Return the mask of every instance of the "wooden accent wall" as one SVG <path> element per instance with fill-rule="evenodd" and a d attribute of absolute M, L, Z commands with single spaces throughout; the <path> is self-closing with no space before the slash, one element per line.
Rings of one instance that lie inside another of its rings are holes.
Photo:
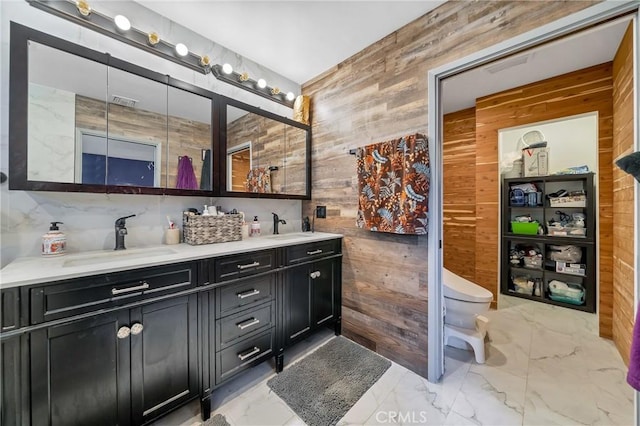
<path fill-rule="evenodd" d="M 161 144 L 163 163 L 168 157 L 168 167 L 161 166 L 161 187 L 176 188 L 178 156 L 186 155 L 192 158 L 192 162 L 197 181 L 200 182 L 203 163 L 201 149 L 211 149 L 211 129 L 210 124 L 173 116 L 168 117 L 154 112 L 109 103 L 109 134 L 135 140 L 156 142 Z M 106 134 L 106 105 L 103 101 L 76 95 L 76 128 L 95 130 Z"/>
<path fill-rule="evenodd" d="M 476 116 L 475 107 L 444 115 L 443 121 L 443 251 L 444 267 L 453 272 L 472 281 L 475 281 L 476 198 L 475 178 L 476 144 Z"/>
<path fill-rule="evenodd" d="M 635 203 L 634 178 L 613 165 L 613 307 L 613 340 L 625 362 L 629 363 L 630 346 L 634 322 L 634 261 L 635 257 L 634 236 L 636 231 L 634 227 L 634 207 Z M 634 106 L 633 45 L 633 23 L 630 23 L 613 61 L 613 160 L 634 152 Z"/>
<path fill-rule="evenodd" d="M 476 100 L 476 203 L 477 213 L 476 236 L 476 282 L 498 295 L 499 255 L 498 251 L 499 231 L 499 187 L 498 130 L 595 111 L 598 112 L 598 168 L 596 176 L 599 193 L 599 216 L 600 220 L 598 234 L 600 269 L 599 283 L 600 301 L 599 312 L 600 336 L 611 337 L 612 301 L 610 295 L 612 291 L 612 255 L 613 225 L 612 204 L 612 117 L 613 113 L 612 96 L 612 63 L 606 63 L 484 97 Z"/>
<path fill-rule="evenodd" d="M 303 204 L 303 214 L 311 216 L 315 205 L 328 205 L 327 219 L 315 219 L 316 229 L 341 233 L 345 235 L 343 249 L 343 326 L 344 334 L 421 375 L 427 374 L 427 237 L 388 235 L 357 229 L 355 223 L 358 205 L 355 157 L 348 154 L 349 149 L 417 132 L 427 132 L 427 71 L 591 6 L 598 1 L 542 2 L 523 1 L 475 2 L 449 1 L 372 45 L 303 85 L 302 93 L 310 96 L 313 137 L 312 172 L 312 200 Z"/>

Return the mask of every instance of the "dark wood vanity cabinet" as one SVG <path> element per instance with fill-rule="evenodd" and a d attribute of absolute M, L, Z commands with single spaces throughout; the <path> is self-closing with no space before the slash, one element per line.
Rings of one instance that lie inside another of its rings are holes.
<path fill-rule="evenodd" d="M 51 425 L 78 424 L 105 425 L 139 425 L 148 423 L 186 402 L 200 397 L 203 418 L 209 418 L 212 391 L 255 365 L 275 357 L 276 371 L 282 371 L 285 349 L 322 326 L 331 326 L 340 334 L 341 302 L 341 238 L 177 264 L 140 269 L 2 290 L 2 387 L 1 404 L 2 424 Z"/>

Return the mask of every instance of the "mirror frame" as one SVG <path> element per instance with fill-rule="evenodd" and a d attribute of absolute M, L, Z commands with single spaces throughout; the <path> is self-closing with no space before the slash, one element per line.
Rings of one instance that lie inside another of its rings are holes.
<path fill-rule="evenodd" d="M 237 100 L 220 95 L 218 95 L 220 102 L 219 106 L 220 144 L 220 149 L 218 152 L 218 162 L 217 166 L 220 173 L 220 195 L 225 197 L 261 198 L 280 199 L 290 199 L 311 200 L 311 126 L 275 114 Z M 227 184 L 228 175 L 227 170 L 227 106 L 235 107 L 257 115 L 277 121 L 306 131 L 306 158 L 305 163 L 306 171 L 305 194 L 267 193 L 260 193 L 233 191 L 227 191 Z"/>
<path fill-rule="evenodd" d="M 10 42 L 9 133 L 9 190 L 75 192 L 141 194 L 250 198 L 293 199 L 307 200 L 311 199 L 311 126 L 292 120 L 177 79 L 116 58 L 107 53 L 99 52 L 22 25 L 12 21 L 10 25 Z M 215 155 L 212 166 L 212 190 L 179 189 L 167 187 L 146 187 L 69 183 L 28 180 L 27 170 L 28 148 L 28 111 L 29 63 L 28 42 L 32 41 L 145 78 L 210 99 L 211 103 L 211 152 Z M 306 131 L 306 194 L 296 194 L 233 192 L 226 190 L 227 173 L 226 160 L 226 110 L 228 104 L 247 111 Z"/>
<path fill-rule="evenodd" d="M 28 180 L 27 171 L 28 147 L 28 127 L 29 59 L 28 43 L 32 41 L 117 69 L 172 87 L 205 97 L 211 101 L 211 152 L 217 152 L 216 127 L 217 111 L 214 93 L 207 90 L 116 58 L 107 53 L 101 53 L 16 23 L 11 21 L 10 58 L 9 124 L 9 190 L 106 193 L 211 196 L 215 193 L 219 182 L 214 169 L 212 176 L 212 190 L 177 189 L 168 187 L 152 187 L 71 183 Z"/>

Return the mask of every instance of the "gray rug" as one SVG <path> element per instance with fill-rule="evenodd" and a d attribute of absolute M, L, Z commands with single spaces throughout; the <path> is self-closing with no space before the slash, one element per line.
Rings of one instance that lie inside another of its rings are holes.
<path fill-rule="evenodd" d="M 216 414 L 211 418 L 204 422 L 202 426 L 230 426 L 224 415 L 218 414 Z"/>
<path fill-rule="evenodd" d="M 335 425 L 390 366 L 391 362 L 371 351 L 343 337 L 339 336 L 268 381 L 268 386 L 306 423 L 311 426 L 320 426 Z"/>

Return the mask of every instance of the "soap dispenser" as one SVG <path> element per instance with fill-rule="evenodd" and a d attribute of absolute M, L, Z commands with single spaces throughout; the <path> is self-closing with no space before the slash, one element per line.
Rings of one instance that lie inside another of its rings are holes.
<path fill-rule="evenodd" d="M 64 224 L 61 222 L 55 221 L 51 223 L 50 228 L 48 232 L 42 236 L 42 255 L 49 256 L 57 255 L 61 255 L 65 253 L 66 247 L 66 237 L 64 233 L 59 230 L 58 224 Z"/>
<path fill-rule="evenodd" d="M 261 232 L 261 226 L 257 216 L 254 216 L 254 220 L 251 224 L 250 231 L 250 236 L 253 237 L 259 237 Z"/>

